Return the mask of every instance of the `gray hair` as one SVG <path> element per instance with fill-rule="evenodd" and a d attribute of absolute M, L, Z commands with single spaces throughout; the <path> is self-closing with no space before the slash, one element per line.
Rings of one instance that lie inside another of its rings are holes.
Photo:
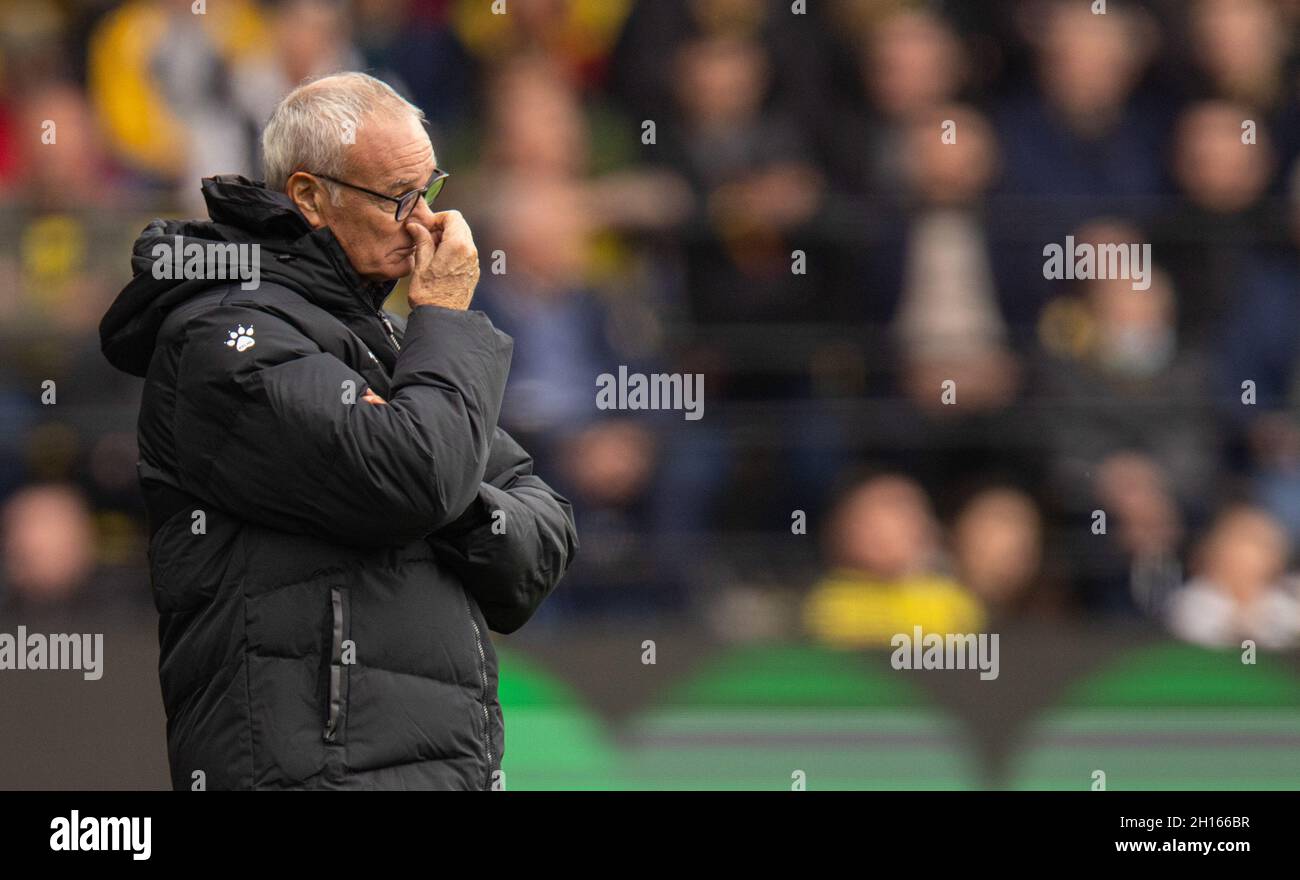
<path fill-rule="evenodd" d="M 424 113 L 379 79 L 361 72 L 344 72 L 308 80 L 291 91 L 275 108 L 262 134 L 264 176 L 269 189 L 284 192 L 289 176 L 302 169 L 338 177 L 344 176 L 348 147 L 353 144 L 364 120 L 378 114 L 409 114 L 423 122 Z M 332 201 L 337 202 L 338 188 L 327 182 Z"/>

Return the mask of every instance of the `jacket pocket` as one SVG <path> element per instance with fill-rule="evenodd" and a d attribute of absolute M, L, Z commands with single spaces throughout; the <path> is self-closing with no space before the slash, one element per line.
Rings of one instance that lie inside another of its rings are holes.
<path fill-rule="evenodd" d="M 348 627 L 348 591 L 334 586 L 330 591 L 328 688 L 326 699 L 326 713 L 323 736 L 326 743 L 344 743 L 344 736 L 348 681 L 347 665 L 344 661 L 345 633 Z"/>

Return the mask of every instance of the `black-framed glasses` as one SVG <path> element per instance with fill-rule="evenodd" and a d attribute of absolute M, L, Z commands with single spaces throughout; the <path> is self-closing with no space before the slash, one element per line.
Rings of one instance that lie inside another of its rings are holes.
<path fill-rule="evenodd" d="M 435 168 L 433 175 L 425 187 L 410 190 L 395 197 L 326 175 L 313 172 L 306 172 L 315 176 L 362 192 L 387 201 L 395 202 L 397 206 L 394 216 L 396 221 L 400 223 L 409 217 L 416 205 L 418 199 L 423 198 L 430 207 L 445 184 L 445 180 L 449 177 L 449 172 Z"/>

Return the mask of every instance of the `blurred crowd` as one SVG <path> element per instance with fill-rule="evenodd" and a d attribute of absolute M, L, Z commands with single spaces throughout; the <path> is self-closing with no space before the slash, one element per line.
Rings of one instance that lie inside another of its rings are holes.
<path fill-rule="evenodd" d="M 391 83 L 427 112 L 440 165 L 452 174 L 438 206 L 463 210 L 474 229 L 485 268 L 475 303 L 517 341 L 502 423 L 535 454 L 540 472 L 574 502 L 583 543 L 578 563 L 540 615 L 551 622 L 691 616 L 734 638 L 801 634 L 835 645 L 877 645 L 912 627 L 971 632 L 1010 619 L 1145 618 L 1199 644 L 1285 648 L 1300 643 L 1296 545 L 1300 527 L 1300 3 L 1293 0 L 1109 0 L 1099 15 L 1093 0 L 818 0 L 506 0 L 501 15 L 485 0 L 31 0 L 0 1 L 0 527 L 4 545 L 0 612 L 56 603 L 149 603 L 133 444 L 138 387 L 99 358 L 96 322 L 127 275 L 129 243 L 151 216 L 205 216 L 197 180 L 219 172 L 259 177 L 259 127 L 282 94 L 307 76 L 363 68 Z M 704 374 L 705 417 L 596 409 L 596 376 L 628 370 Z M 1094 245 L 1149 243 L 1155 264 L 1146 290 L 1125 279 L 1045 280 L 1044 248 L 1067 238 Z"/>

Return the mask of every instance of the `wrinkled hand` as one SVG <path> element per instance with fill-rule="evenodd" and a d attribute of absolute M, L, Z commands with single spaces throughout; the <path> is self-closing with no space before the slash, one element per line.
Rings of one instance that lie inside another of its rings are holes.
<path fill-rule="evenodd" d="M 460 310 L 468 308 L 480 275 L 477 251 L 470 228 L 458 210 L 435 213 L 428 227 L 415 220 L 407 220 L 407 230 L 415 242 L 415 267 L 411 278 L 408 300 L 411 306 L 433 305 Z"/>

